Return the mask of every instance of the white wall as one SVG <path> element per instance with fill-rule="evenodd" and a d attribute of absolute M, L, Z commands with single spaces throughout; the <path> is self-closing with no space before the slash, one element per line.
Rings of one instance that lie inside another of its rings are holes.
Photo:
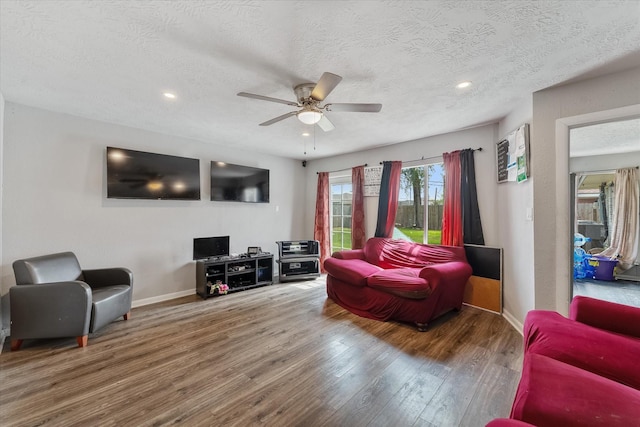
<path fill-rule="evenodd" d="M 569 174 L 569 125 L 584 124 L 587 117 L 593 117 L 593 121 L 611 119 L 612 115 L 606 112 L 612 110 L 620 111 L 614 114 L 634 114 L 635 106 L 640 105 L 640 67 L 622 72 L 543 90 L 533 94 L 533 122 L 531 138 L 531 145 L 534 182 L 533 194 L 535 209 L 534 223 L 535 295 L 535 308 L 556 310 L 565 315 L 568 311 L 571 282 L 571 240 Z"/>
<path fill-rule="evenodd" d="M 478 200 L 486 246 L 498 246 L 498 218 L 496 212 L 496 203 L 495 146 L 497 135 L 497 125 L 487 125 L 470 129 L 387 146 L 374 149 L 311 161 L 307 162 L 305 229 L 312 233 L 314 221 L 317 180 L 317 172 L 341 170 L 345 169 L 349 175 L 352 167 L 366 163 L 371 166 L 377 165 L 382 161 L 400 160 L 405 162 L 418 159 L 439 156 L 446 152 L 469 148 L 483 148 L 482 152 L 475 152 L 475 160 Z M 374 235 L 377 213 L 377 197 L 365 197 L 366 232 L 368 238 Z"/>
<path fill-rule="evenodd" d="M 192 243 L 194 237 L 229 235 L 232 253 L 246 252 L 247 246 L 261 246 L 263 250 L 277 253 L 276 240 L 302 239 L 305 171 L 298 161 L 243 151 L 208 143 L 170 136 L 7 103 L 5 110 L 3 235 L 2 242 L 3 294 L 15 283 L 11 263 L 16 259 L 67 250 L 75 252 L 84 268 L 126 266 L 134 273 L 134 301 L 147 300 L 174 294 L 195 292 L 195 264 L 192 260 Z M 201 191 L 202 201 L 115 200 L 106 198 L 105 146 L 111 146 L 200 159 Z M 216 160 L 270 169 L 270 204 L 252 204 L 209 201 L 209 160 Z"/>
<path fill-rule="evenodd" d="M 534 287 L 533 228 L 533 221 L 527 218 L 527 209 L 533 209 L 533 175 L 523 183 L 509 182 L 498 184 L 497 195 L 497 213 L 500 226 L 498 234 L 499 246 L 503 248 L 504 257 L 503 270 L 504 283 L 503 288 L 503 308 L 504 316 L 515 326 L 518 331 L 522 331 L 522 323 L 527 312 L 534 308 L 535 296 Z M 496 142 L 503 139 L 510 133 L 526 122 L 531 124 L 532 112 L 532 101 L 530 97 L 499 123 L 499 138 Z"/>
<path fill-rule="evenodd" d="M 576 157 L 570 158 L 569 170 L 571 173 L 578 172 L 587 172 L 607 170 L 613 171 L 617 169 L 633 167 L 640 165 L 640 150 L 635 152 L 600 155 L 594 156 Z"/>

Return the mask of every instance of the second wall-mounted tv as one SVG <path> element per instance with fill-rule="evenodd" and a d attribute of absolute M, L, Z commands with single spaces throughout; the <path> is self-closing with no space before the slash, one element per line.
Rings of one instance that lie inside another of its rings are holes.
<path fill-rule="evenodd" d="M 269 203 L 269 170 L 221 162 L 211 161 L 211 201 L 227 201 L 257 203 Z"/>
<path fill-rule="evenodd" d="M 190 200 L 200 200 L 200 183 L 199 160 L 195 159 L 132 150 L 112 147 L 107 147 L 107 198 L 132 199 Z"/>

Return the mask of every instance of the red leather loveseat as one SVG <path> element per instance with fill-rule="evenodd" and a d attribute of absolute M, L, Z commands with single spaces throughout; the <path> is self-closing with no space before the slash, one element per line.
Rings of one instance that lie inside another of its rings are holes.
<path fill-rule="evenodd" d="M 425 330 L 429 321 L 446 312 L 461 309 L 465 286 L 472 272 L 471 266 L 467 263 L 464 247 L 419 244 L 407 241 L 382 238 L 370 238 L 363 249 L 339 251 L 323 262 L 327 275 L 327 293 L 330 298 L 342 307 L 359 316 L 382 321 L 393 320 L 415 323 L 421 331 Z"/>
<path fill-rule="evenodd" d="M 525 425 L 514 420 L 541 427 L 550 426 L 640 426 L 640 308 L 632 307 L 580 296 L 576 296 L 571 302 L 570 319 L 552 311 L 534 310 L 527 314 L 524 327 L 524 358 L 522 375 L 512 407 L 510 419 L 495 420 L 487 425 L 492 427 Z"/>

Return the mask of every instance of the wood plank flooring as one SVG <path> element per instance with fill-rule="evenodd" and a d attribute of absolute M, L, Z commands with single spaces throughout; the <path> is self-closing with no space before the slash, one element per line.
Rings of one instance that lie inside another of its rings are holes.
<path fill-rule="evenodd" d="M 202 301 L 197 295 L 134 309 L 130 320 L 115 322 L 89 338 L 89 347 L 77 348 L 74 339 L 25 341 L 20 352 L 9 352 L 7 341 L 0 357 L 0 425 L 7 426 L 61 425 L 68 426 L 158 426 L 175 424 L 201 426 L 482 426 L 495 417 L 508 416 L 520 373 L 522 358 L 522 337 L 500 316 L 469 307 L 433 323 L 428 331 L 421 333 L 409 325 L 363 319 L 348 312 L 326 298 L 323 278 L 312 281 L 274 285 Z"/>

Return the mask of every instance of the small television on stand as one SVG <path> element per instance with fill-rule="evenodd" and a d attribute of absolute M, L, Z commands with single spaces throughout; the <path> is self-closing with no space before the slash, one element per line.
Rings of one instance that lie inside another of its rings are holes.
<path fill-rule="evenodd" d="M 193 260 L 201 260 L 229 256 L 229 236 L 220 236 L 216 237 L 194 238 L 193 247 Z"/>

